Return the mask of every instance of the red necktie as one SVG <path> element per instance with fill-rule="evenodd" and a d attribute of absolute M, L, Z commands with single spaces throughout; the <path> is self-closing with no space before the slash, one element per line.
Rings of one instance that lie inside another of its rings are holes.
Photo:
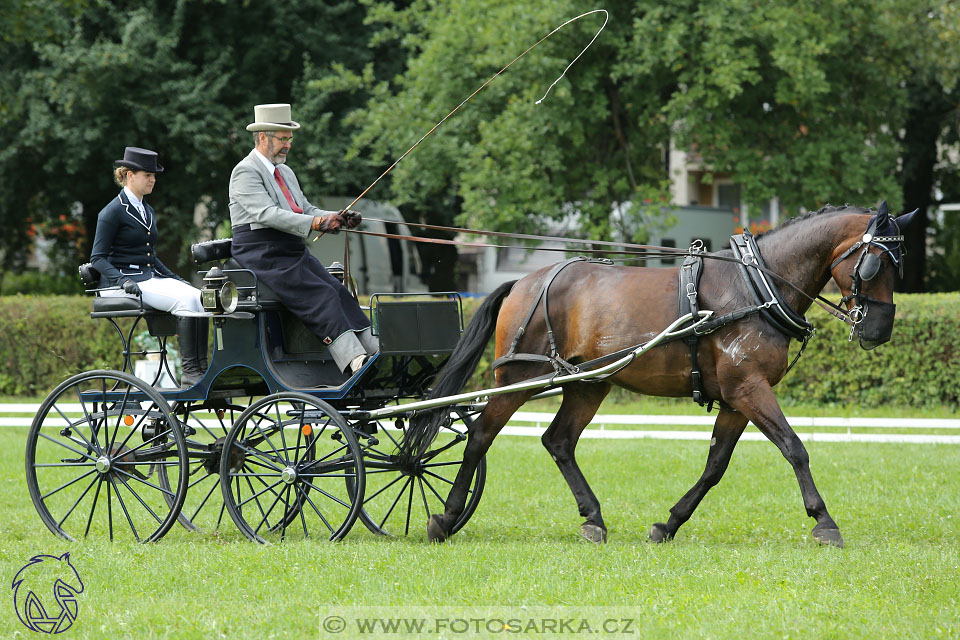
<path fill-rule="evenodd" d="M 275 167 L 274 176 L 281 190 L 290 206 L 291 210 L 297 213 L 303 213 L 303 209 L 298 205 L 295 202 L 286 184 L 282 177 L 278 167 Z"/>

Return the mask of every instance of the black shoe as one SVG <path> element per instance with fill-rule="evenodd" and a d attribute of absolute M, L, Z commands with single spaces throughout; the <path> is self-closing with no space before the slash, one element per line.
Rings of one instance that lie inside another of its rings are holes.
<path fill-rule="evenodd" d="M 181 388 L 191 388 L 197 384 L 204 376 L 203 372 L 192 372 L 182 371 L 180 384 Z"/>

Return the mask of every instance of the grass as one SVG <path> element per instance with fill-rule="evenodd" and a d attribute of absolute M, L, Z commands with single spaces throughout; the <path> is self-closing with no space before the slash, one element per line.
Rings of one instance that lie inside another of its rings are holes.
<path fill-rule="evenodd" d="M 946 445 L 808 444 L 814 477 L 848 544 L 844 550 L 817 547 L 808 534 L 814 522 L 805 516 L 793 472 L 771 443 L 741 442 L 724 480 L 709 493 L 693 517 L 670 544 L 652 545 L 645 540 L 651 523 L 665 519 L 671 506 L 699 476 L 707 450 L 704 442 L 644 441 L 584 441 L 577 457 L 604 509 L 610 542 L 598 547 L 578 540 L 580 518 L 566 484 L 536 438 L 501 437 L 490 452 L 487 485 L 478 511 L 463 530 L 443 545 L 428 545 L 421 525 L 408 539 L 377 539 L 358 523 L 342 543 L 297 542 L 265 547 L 248 543 L 228 521 L 217 534 L 191 534 L 177 526 L 158 544 L 144 546 L 96 539 L 74 544 L 52 536 L 38 518 L 27 493 L 23 465 L 25 428 L 0 428 L 0 578 L 10 580 L 32 555 L 70 553 L 86 587 L 69 638 L 279 638 L 356 637 L 358 630 L 322 635 L 319 622 L 329 616 L 447 617 L 537 615 L 586 619 L 596 626 L 606 619 L 630 620 L 635 633 L 654 638 L 793 638 L 960 637 L 960 447 Z M 0 638 L 32 636 L 19 622 L 9 596 L 0 613 Z M 447 637 L 504 637 L 502 633 L 447 633 Z M 427 632 L 406 637 L 438 637 Z"/>

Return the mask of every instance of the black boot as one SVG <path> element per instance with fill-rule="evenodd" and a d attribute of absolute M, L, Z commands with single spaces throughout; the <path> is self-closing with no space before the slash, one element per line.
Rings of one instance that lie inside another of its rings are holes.
<path fill-rule="evenodd" d="M 204 317 L 196 318 L 197 329 L 196 352 L 198 367 L 203 375 L 208 367 L 208 351 L 209 323 L 208 318 Z"/>
<path fill-rule="evenodd" d="M 192 387 L 198 383 L 203 376 L 204 371 L 201 367 L 198 355 L 200 340 L 198 319 L 193 317 L 180 317 L 178 321 L 178 334 L 181 357 L 181 387 L 186 388 Z M 203 334 L 203 350 L 205 360 L 206 348 L 206 334 Z"/>

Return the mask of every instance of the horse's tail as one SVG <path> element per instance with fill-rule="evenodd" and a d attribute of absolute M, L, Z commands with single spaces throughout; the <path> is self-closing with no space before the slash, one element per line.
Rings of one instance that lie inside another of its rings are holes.
<path fill-rule="evenodd" d="M 461 391 L 476 369 L 488 342 L 495 329 L 498 315 L 503 301 L 517 280 L 503 284 L 488 295 L 466 328 L 450 358 L 438 376 L 437 384 L 427 395 L 428 400 L 457 394 Z M 412 417 L 399 447 L 399 458 L 402 466 L 418 461 L 424 455 L 439 431 L 441 424 L 450 415 L 448 406 L 418 412 Z"/>

